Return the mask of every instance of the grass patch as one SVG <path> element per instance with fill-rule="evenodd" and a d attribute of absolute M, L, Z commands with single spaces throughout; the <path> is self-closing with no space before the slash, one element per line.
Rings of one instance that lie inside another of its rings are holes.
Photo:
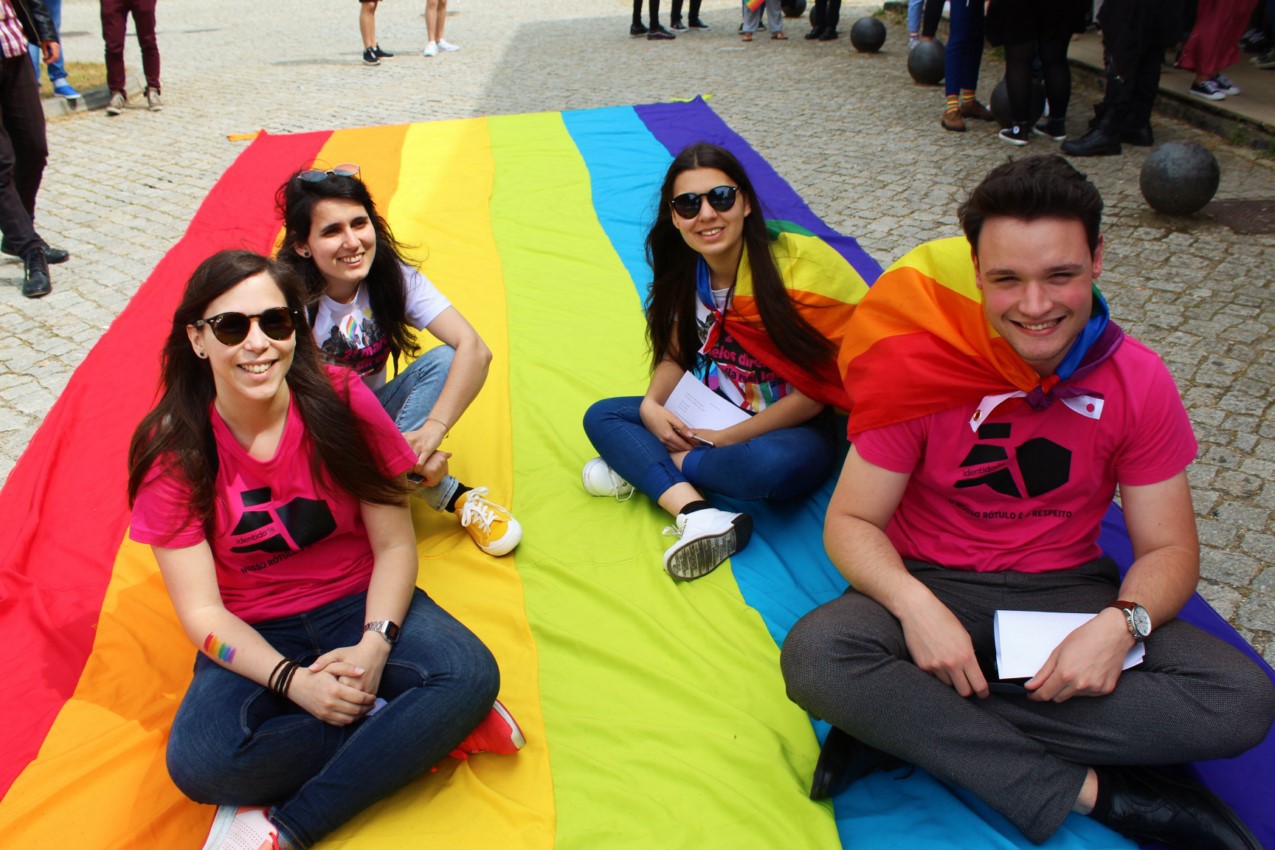
<path fill-rule="evenodd" d="M 80 62 L 68 62 L 64 64 L 68 75 L 68 82 L 81 93 L 106 84 L 106 69 L 104 63 Z M 41 80 L 40 91 L 41 97 L 47 99 L 55 96 L 50 82 L 47 75 L 47 68 L 43 68 L 41 72 Z"/>

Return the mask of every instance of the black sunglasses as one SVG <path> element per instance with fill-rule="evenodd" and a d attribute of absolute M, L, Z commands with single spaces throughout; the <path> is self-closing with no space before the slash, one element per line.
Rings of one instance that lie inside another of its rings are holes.
<path fill-rule="evenodd" d="M 732 209 L 736 201 L 738 187 L 722 185 L 711 189 L 704 193 L 687 192 L 673 197 L 670 202 L 672 208 L 682 219 L 692 219 L 698 216 L 702 208 L 701 199 L 707 199 L 711 207 L 719 213 L 723 213 Z"/>
<path fill-rule="evenodd" d="M 242 343 L 246 338 L 250 330 L 252 320 L 256 319 L 261 330 L 267 337 L 278 341 L 286 340 L 294 334 L 298 325 L 303 325 L 304 321 L 300 311 L 292 308 L 278 307 L 268 309 L 259 314 L 247 315 L 237 312 L 226 312 L 204 319 L 197 320 L 193 324 L 197 329 L 206 325 L 210 327 L 214 336 L 224 345 L 232 346 Z"/>
<path fill-rule="evenodd" d="M 297 179 L 305 182 L 318 183 L 332 176 L 358 178 L 360 174 L 360 166 L 353 164 L 340 164 L 329 170 L 311 169 L 297 173 Z"/>

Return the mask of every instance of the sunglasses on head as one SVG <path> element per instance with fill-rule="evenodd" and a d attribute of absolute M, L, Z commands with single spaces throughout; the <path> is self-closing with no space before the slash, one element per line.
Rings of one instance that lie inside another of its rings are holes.
<path fill-rule="evenodd" d="M 279 341 L 286 340 L 294 334 L 296 329 L 303 321 L 299 310 L 283 307 L 269 308 L 260 314 L 248 315 L 237 312 L 227 312 L 193 322 L 194 327 L 201 328 L 205 325 L 211 328 L 213 334 L 222 344 L 231 346 L 240 344 L 245 340 L 250 330 L 252 320 L 256 319 L 262 332 L 269 338 Z"/>
<path fill-rule="evenodd" d="M 711 207 L 718 212 L 726 212 L 733 208 L 739 187 L 722 185 L 703 193 L 688 192 L 673 197 L 670 202 L 672 209 L 681 217 L 685 219 L 692 219 L 699 215 L 702 208 L 702 199 L 707 199 Z"/>
<path fill-rule="evenodd" d="M 331 176 L 358 178 L 360 174 L 360 166 L 353 164 L 340 164 L 330 170 L 312 169 L 300 172 L 296 178 L 305 182 L 316 183 L 321 182 Z"/>

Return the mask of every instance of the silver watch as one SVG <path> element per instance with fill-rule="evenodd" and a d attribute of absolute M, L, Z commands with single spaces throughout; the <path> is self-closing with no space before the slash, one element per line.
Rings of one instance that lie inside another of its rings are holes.
<path fill-rule="evenodd" d="M 375 632 L 381 635 L 389 644 L 393 645 L 397 642 L 401 628 L 394 622 L 387 620 L 367 622 L 364 627 L 365 632 Z"/>
<path fill-rule="evenodd" d="M 1146 610 L 1139 604 L 1122 600 L 1117 600 L 1106 606 L 1119 609 L 1124 613 L 1129 631 L 1136 643 L 1141 643 L 1150 635 L 1152 627 L 1150 616 Z"/>

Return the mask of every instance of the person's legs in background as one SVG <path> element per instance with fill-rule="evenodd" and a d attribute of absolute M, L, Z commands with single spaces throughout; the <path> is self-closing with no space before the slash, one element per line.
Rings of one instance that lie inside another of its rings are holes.
<path fill-rule="evenodd" d="M 924 7 L 924 0 L 908 0 L 907 19 L 907 23 L 909 34 L 908 48 L 911 49 L 920 39 L 922 20 L 922 15 Z"/>
<path fill-rule="evenodd" d="M 961 132 L 965 131 L 965 119 L 994 120 L 990 110 L 974 98 L 980 70 L 984 36 L 984 8 L 982 0 L 953 0 L 950 4 L 949 39 L 945 52 L 945 85 L 946 103 L 941 125 L 947 130 Z"/>
<path fill-rule="evenodd" d="M 100 14 L 104 44 L 104 59 L 107 75 L 107 86 L 110 93 L 110 98 L 106 111 L 106 116 L 116 116 L 122 112 L 127 102 L 126 79 L 124 61 L 124 51 L 128 9 L 126 0 L 100 0 Z"/>

